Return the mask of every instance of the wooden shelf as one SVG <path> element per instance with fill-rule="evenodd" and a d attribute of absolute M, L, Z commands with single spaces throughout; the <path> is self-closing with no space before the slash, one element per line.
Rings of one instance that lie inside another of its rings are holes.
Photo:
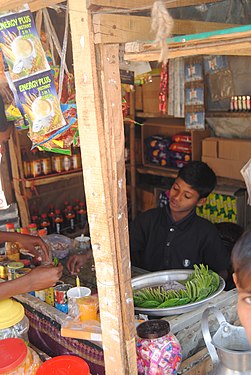
<path fill-rule="evenodd" d="M 209 117 L 213 117 L 230 118 L 249 117 L 251 117 L 251 112 L 237 112 L 219 111 L 208 111 L 210 112 L 206 112 L 206 118 Z"/>
<path fill-rule="evenodd" d="M 176 178 L 178 173 L 178 169 L 172 168 L 164 168 L 152 166 L 140 166 L 136 168 L 137 172 L 141 174 L 148 174 L 167 177 L 173 178 Z"/>
<path fill-rule="evenodd" d="M 36 178 L 26 179 L 25 182 L 25 187 L 27 188 L 31 188 L 35 186 L 39 186 L 49 184 L 54 183 L 60 180 L 60 181 L 70 179 L 73 177 L 83 176 L 82 175 L 82 170 L 74 171 L 76 170 L 72 171 L 64 172 L 52 175 L 38 177 Z"/>
<path fill-rule="evenodd" d="M 158 112 L 158 113 L 143 112 L 137 111 L 135 115 L 137 116 L 135 117 L 144 118 L 169 118 L 171 119 L 175 117 L 173 116 L 171 116 L 167 114 L 162 114 Z"/>

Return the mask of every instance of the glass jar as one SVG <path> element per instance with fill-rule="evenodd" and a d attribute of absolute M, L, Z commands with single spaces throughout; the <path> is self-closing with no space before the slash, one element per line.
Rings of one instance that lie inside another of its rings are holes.
<path fill-rule="evenodd" d="M 138 373 L 140 375 L 171 375 L 176 374 L 181 362 L 182 357 L 181 352 L 181 347 L 177 339 L 170 331 L 170 326 L 167 321 L 155 319 L 141 323 L 137 328 L 136 346 Z"/>
<path fill-rule="evenodd" d="M 0 374 L 11 375 L 9 374 L 31 375 L 35 375 L 37 372 L 37 370 L 41 364 L 39 357 L 35 351 L 27 346 L 23 340 L 19 338 L 8 338 L 0 341 L 0 359 L 1 357 L 0 366 Z"/>
<path fill-rule="evenodd" d="M 21 303 L 18 302 L 11 299 L 8 299 L 0 301 L 0 340 L 8 338 L 12 338 L 17 337 L 22 339 L 28 342 L 28 337 L 29 321 L 27 317 L 25 316 L 24 309 Z"/>

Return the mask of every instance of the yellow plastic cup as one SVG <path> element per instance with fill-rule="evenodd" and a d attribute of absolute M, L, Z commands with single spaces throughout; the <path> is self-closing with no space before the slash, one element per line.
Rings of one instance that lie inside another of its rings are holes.
<path fill-rule="evenodd" d="M 77 299 L 77 302 L 79 310 L 79 317 L 80 321 L 93 320 L 98 320 L 98 297 L 96 296 L 86 296 L 88 297 L 84 297 Z"/>

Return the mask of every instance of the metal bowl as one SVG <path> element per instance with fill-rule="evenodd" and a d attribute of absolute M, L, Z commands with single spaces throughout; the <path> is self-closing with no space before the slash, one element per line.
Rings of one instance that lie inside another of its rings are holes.
<path fill-rule="evenodd" d="M 193 270 L 169 270 L 167 271 L 152 272 L 144 275 L 132 278 L 132 286 L 133 290 L 137 290 L 142 289 L 148 287 L 154 287 L 162 285 L 169 281 L 173 281 L 186 280 L 190 274 L 194 272 Z M 135 312 L 146 314 L 152 316 L 167 316 L 180 314 L 191 311 L 205 304 L 212 299 L 221 293 L 225 287 L 225 283 L 224 279 L 220 277 L 220 284 L 218 290 L 208 297 L 201 301 L 191 303 L 184 305 L 166 308 L 145 308 L 135 307 Z"/>

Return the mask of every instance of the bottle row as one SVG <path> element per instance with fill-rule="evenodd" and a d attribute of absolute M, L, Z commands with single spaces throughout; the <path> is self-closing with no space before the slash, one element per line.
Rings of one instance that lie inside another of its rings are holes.
<path fill-rule="evenodd" d="M 248 94 L 247 96 L 243 95 L 238 95 L 240 96 L 232 96 L 230 100 L 230 111 L 233 112 L 250 112 L 251 110 L 251 98 Z"/>
<path fill-rule="evenodd" d="M 36 149 L 29 152 L 24 147 L 21 152 L 23 164 L 24 176 L 26 178 L 35 178 L 41 176 L 45 176 L 51 174 L 66 172 L 72 170 L 76 170 L 81 169 L 81 157 L 79 148 L 74 148 L 72 154 L 73 155 L 64 155 L 51 153 L 42 151 L 42 153 Z"/>

